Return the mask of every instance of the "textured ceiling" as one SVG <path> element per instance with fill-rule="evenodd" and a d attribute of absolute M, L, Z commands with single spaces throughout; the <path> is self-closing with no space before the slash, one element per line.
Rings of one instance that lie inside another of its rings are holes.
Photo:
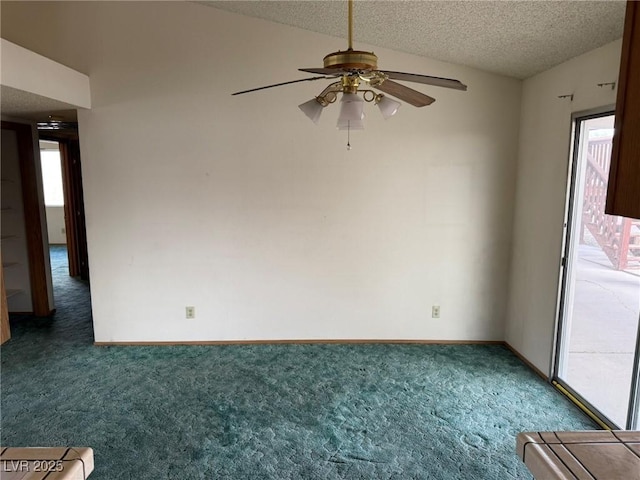
<path fill-rule="evenodd" d="M 76 121 L 77 115 L 75 106 L 52 99 L 6 86 L 2 85 L 0 91 L 0 97 L 1 99 L 0 108 L 2 115 L 10 116 L 35 121 L 46 121 L 49 115 L 54 115 L 60 117 L 66 121 Z"/>
<path fill-rule="evenodd" d="M 514 1 L 459 1 L 359 0 L 354 2 L 354 49 L 360 42 L 472 67 L 517 78 L 523 79 L 550 68 L 574 57 L 622 37 L 625 6 L 624 1 Z M 347 38 L 347 1 L 292 0 L 286 1 L 216 1 L 198 2 L 214 7 L 334 36 Z"/>
<path fill-rule="evenodd" d="M 355 0 L 354 5 L 354 48 L 364 43 L 473 67 L 517 78 L 526 78 L 621 37 L 623 26 L 625 1 L 551 1 L 539 0 L 467 1 Z M 338 37 L 345 38 L 344 47 L 346 49 L 347 13 L 347 0 L 315 0 L 235 1 L 206 0 L 197 2 L 214 7 Z M 2 114 L 37 120 L 44 120 L 53 112 L 69 121 L 75 121 L 75 111 L 72 106 L 39 96 L 2 86 L 0 110 Z"/>

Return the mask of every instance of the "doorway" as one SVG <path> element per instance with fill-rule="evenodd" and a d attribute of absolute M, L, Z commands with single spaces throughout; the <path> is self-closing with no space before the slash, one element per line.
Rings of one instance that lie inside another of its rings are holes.
<path fill-rule="evenodd" d="M 635 428 L 637 424 L 638 352 L 638 332 L 640 316 L 640 221 L 604 214 L 613 133 L 614 116 L 612 111 L 574 116 L 574 136 L 566 220 L 565 243 L 558 315 L 558 334 L 554 372 L 554 383 L 605 428 Z"/>
<path fill-rule="evenodd" d="M 52 281 L 55 297 L 57 301 L 69 290 L 64 288 L 68 282 L 65 277 L 73 276 L 69 269 L 69 252 L 67 248 L 67 224 L 65 210 L 63 171 L 63 163 L 61 155 L 61 146 L 59 142 L 39 139 L 39 145 L 42 180 L 46 217 L 49 254 Z"/>
<path fill-rule="evenodd" d="M 62 175 L 62 163 L 60 153 L 60 146 L 58 142 L 43 140 L 39 140 L 41 167 L 45 209 L 46 213 L 48 239 L 49 245 L 66 245 L 66 230 L 64 208 L 64 191 Z"/>
<path fill-rule="evenodd" d="M 56 225 L 53 233 L 59 236 L 63 227 L 64 231 L 64 242 L 67 247 L 69 276 L 78 277 L 85 281 L 89 282 L 89 266 L 85 219 L 81 161 L 77 123 L 69 122 L 45 122 L 37 124 L 40 142 L 54 142 L 58 147 L 58 153 L 60 160 L 63 191 L 63 212 L 57 212 L 58 216 L 62 213 L 64 220 L 64 226 Z"/>

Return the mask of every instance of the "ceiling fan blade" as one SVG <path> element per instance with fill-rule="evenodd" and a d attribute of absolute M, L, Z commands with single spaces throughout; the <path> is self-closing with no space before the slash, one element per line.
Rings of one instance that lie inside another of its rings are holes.
<path fill-rule="evenodd" d="M 308 81 L 323 79 L 329 79 L 332 77 L 321 76 L 313 77 L 284 82 L 255 88 L 237 92 L 231 94 L 234 95 L 238 95 L 271 88 L 290 84 Z"/>
<path fill-rule="evenodd" d="M 390 80 L 386 80 L 380 84 L 374 86 L 375 88 L 417 107 L 421 107 L 429 105 L 435 101 L 435 99 L 429 96 L 410 88 Z"/>
<path fill-rule="evenodd" d="M 386 74 L 390 80 L 395 80 L 406 81 L 454 89 L 465 91 L 467 90 L 467 86 L 458 80 L 411 73 L 380 70 L 373 70 Z M 337 76 L 349 72 L 346 72 L 340 69 L 330 68 L 301 68 L 300 71 L 311 73 Z"/>
<path fill-rule="evenodd" d="M 381 70 L 381 72 L 387 75 L 389 79 L 396 80 L 407 81 L 442 87 L 456 89 L 465 91 L 467 90 L 467 86 L 457 80 L 453 79 L 430 76 L 410 73 L 387 71 Z M 320 73 L 319 71 L 314 73 Z"/>
<path fill-rule="evenodd" d="M 340 69 L 332 68 L 301 68 L 297 70 L 310 73 L 329 75 L 337 76 L 341 76 L 344 72 Z"/>

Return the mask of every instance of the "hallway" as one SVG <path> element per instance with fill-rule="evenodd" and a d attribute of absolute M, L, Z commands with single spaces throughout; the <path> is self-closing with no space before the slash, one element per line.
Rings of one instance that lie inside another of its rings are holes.
<path fill-rule="evenodd" d="M 40 318 L 22 315 L 10 315 L 12 338 L 11 342 L 30 342 L 31 334 L 43 335 L 48 336 L 53 346 L 59 342 L 92 345 L 94 340 L 91 307 L 91 299 L 89 286 L 87 282 L 69 276 L 68 269 L 67 248 L 63 245 L 50 245 L 50 255 L 55 306 L 56 310 L 53 316 Z M 66 336 L 65 332 L 70 332 Z"/>

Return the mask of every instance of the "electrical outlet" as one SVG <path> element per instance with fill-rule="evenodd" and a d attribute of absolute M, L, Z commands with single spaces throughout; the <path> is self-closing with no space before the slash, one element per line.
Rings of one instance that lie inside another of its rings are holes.
<path fill-rule="evenodd" d="M 432 318 L 440 318 L 440 306 L 438 305 L 433 305 L 432 308 Z"/>
<path fill-rule="evenodd" d="M 193 306 L 187 306 L 186 308 L 185 306 L 186 314 L 186 318 L 189 319 L 194 319 L 195 317 L 195 307 Z"/>

